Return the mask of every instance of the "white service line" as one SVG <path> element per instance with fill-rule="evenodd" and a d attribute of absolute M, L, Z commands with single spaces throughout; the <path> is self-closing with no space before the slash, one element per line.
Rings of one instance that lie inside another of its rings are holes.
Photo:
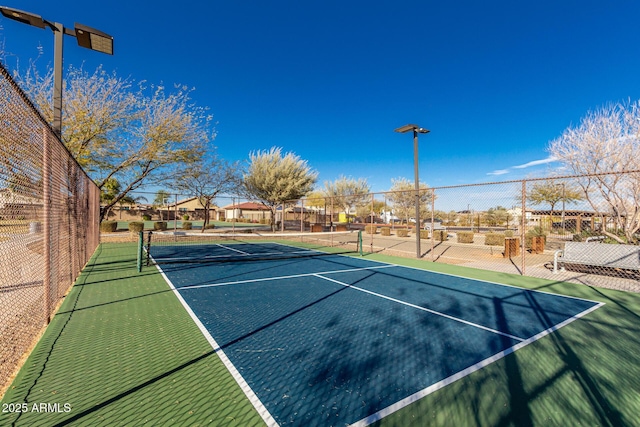
<path fill-rule="evenodd" d="M 244 255 L 250 255 L 248 252 L 242 251 L 238 249 L 232 248 L 228 246 L 221 244 L 217 244 L 217 246 L 221 247 L 228 250 L 240 253 Z"/>
<path fill-rule="evenodd" d="M 419 391 L 395 403 L 348 426 L 349 427 L 366 427 L 399 410 L 444 387 L 469 375 L 474 372 L 495 362 L 523 347 L 540 339 L 584 316 L 601 307 L 605 303 L 599 303 L 588 309 L 569 318 L 564 321 L 545 330 L 513 346 L 495 354 L 426 388 Z"/>
<path fill-rule="evenodd" d="M 372 295 L 398 303 L 443 317 L 484 330 L 503 336 L 516 340 L 520 342 L 524 341 L 525 339 L 512 335 L 468 321 L 450 315 L 413 304 L 371 291 L 355 286 L 327 277 L 321 275 L 325 273 L 315 273 L 314 276 L 353 289 Z"/>
<path fill-rule="evenodd" d="M 254 407 L 268 427 L 278 427 L 279 425 L 252 389 L 218 344 L 188 304 L 183 298 L 171 281 L 157 264 L 156 267 L 175 295 L 201 332 L 210 344 L 248 399 Z"/>
<path fill-rule="evenodd" d="M 305 273 L 293 275 L 263 278 L 234 281 L 216 283 L 199 285 L 186 286 L 178 288 L 181 290 L 197 289 L 202 288 L 222 286 L 247 283 L 254 283 L 268 281 L 281 280 L 294 278 L 314 276 L 318 274 L 331 274 L 349 272 L 361 271 L 397 267 L 394 265 L 389 264 L 387 265 L 383 265 L 370 267 L 356 268 L 341 270 L 337 270 L 314 273 Z"/>

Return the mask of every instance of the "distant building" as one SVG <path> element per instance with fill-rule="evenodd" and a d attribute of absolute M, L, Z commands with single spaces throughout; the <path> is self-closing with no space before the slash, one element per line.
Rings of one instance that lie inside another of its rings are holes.
<path fill-rule="evenodd" d="M 253 222 L 257 222 L 271 218 L 271 213 L 270 208 L 263 204 L 254 202 L 243 202 L 245 203 L 234 204 L 223 207 L 224 217 L 227 220 L 235 219 L 237 220 L 244 219 Z"/>
<path fill-rule="evenodd" d="M 0 218 L 5 219 L 29 219 L 33 220 L 38 219 L 43 208 L 42 199 L 17 193 L 9 189 L 5 188 L 0 190 Z"/>

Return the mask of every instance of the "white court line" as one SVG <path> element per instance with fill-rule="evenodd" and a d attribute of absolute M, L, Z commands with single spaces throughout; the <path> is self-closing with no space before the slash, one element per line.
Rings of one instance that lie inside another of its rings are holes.
<path fill-rule="evenodd" d="M 192 319 L 231 374 L 234 379 L 238 384 L 248 399 L 262 418 L 268 427 L 278 427 L 279 425 L 242 376 L 206 328 L 199 319 L 161 268 L 157 264 L 156 267 Z"/>
<path fill-rule="evenodd" d="M 314 276 L 318 274 L 330 274 L 378 269 L 398 267 L 395 265 L 387 264 L 378 266 L 338 270 L 326 271 L 314 273 L 304 273 L 293 275 L 282 276 L 263 278 L 252 279 L 215 283 L 180 287 L 179 290 L 205 288 L 247 283 L 254 283 L 268 281 L 281 280 L 294 278 Z"/>
<path fill-rule="evenodd" d="M 492 281 L 484 279 L 475 278 L 456 274 L 437 271 L 418 267 L 399 264 L 392 264 L 388 262 L 367 258 L 367 262 L 386 265 L 391 265 L 417 271 L 430 274 L 448 276 L 473 281 L 511 288 L 522 291 L 545 294 L 567 299 L 573 299 L 590 302 L 597 304 L 601 302 L 578 297 L 556 293 L 549 291 L 545 291 L 537 289 L 532 289 L 520 286 Z M 287 244 L 278 242 L 277 244 L 286 246 L 297 247 Z M 542 279 L 548 282 L 556 283 L 558 282 L 546 279 Z M 524 278 L 529 276 L 520 276 Z M 471 267 L 463 267 L 467 269 Z M 509 273 L 511 275 L 515 274 Z"/>
<path fill-rule="evenodd" d="M 512 335 L 478 324 L 433 310 L 404 301 L 368 290 L 342 282 L 337 280 L 322 276 L 321 273 L 315 273 L 314 276 L 356 290 L 401 304 L 437 315 L 452 320 L 478 328 L 503 336 L 522 342 L 525 339 Z"/>
<path fill-rule="evenodd" d="M 512 285 L 428 270 L 373 260 L 367 260 L 374 263 L 380 264 L 379 266 L 294 275 L 270 278 L 239 281 L 205 285 L 198 285 L 180 288 L 180 290 L 240 283 L 246 283 L 309 276 L 315 276 L 330 281 L 335 280 L 320 275 L 324 274 L 377 269 L 392 267 L 400 267 L 434 274 L 438 274 L 514 288 L 524 291 L 535 292 L 552 295 L 557 297 L 587 301 L 597 303 L 592 307 L 525 340 L 517 337 L 512 337 L 521 342 L 479 362 L 393 404 L 350 425 L 353 426 L 364 427 L 376 422 L 387 416 L 456 381 L 465 377 L 529 344 L 542 338 L 599 308 L 606 304 L 600 302 L 544 291 L 522 288 Z M 278 426 L 276 422 L 214 340 L 183 299 L 177 290 L 165 275 L 163 271 L 157 266 L 163 276 L 210 343 L 219 354 L 225 364 L 254 406 L 269 426 Z M 342 285 L 376 295 L 373 292 L 338 282 Z M 387 299 L 394 300 L 393 298 L 382 295 L 377 295 Z M 403 301 L 395 300 L 401 304 L 412 305 Z M 415 305 L 416 308 L 427 311 L 432 311 Z M 432 312 L 436 314 L 450 317 L 442 313 Z M 285 246 L 291 245 L 281 244 Z"/>
<path fill-rule="evenodd" d="M 519 343 L 477 363 L 403 399 L 393 404 L 350 425 L 354 427 L 365 427 L 409 405 L 434 392 L 443 388 L 452 383 L 469 375 L 474 372 L 479 370 L 527 345 L 540 339 L 584 316 L 604 305 L 604 303 L 599 303 L 588 309 L 571 317 L 566 320 Z"/>
<path fill-rule="evenodd" d="M 242 251 L 241 250 L 229 247 L 222 244 L 217 244 L 216 246 L 235 252 L 240 253 L 244 255 L 250 255 L 248 252 Z"/>

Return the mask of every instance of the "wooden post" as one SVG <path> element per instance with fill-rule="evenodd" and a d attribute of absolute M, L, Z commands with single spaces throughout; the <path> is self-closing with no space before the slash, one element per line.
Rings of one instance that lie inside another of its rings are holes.
<path fill-rule="evenodd" d="M 505 248 L 503 254 L 504 258 L 508 258 L 515 257 L 520 255 L 520 238 L 516 237 L 505 237 Z"/>

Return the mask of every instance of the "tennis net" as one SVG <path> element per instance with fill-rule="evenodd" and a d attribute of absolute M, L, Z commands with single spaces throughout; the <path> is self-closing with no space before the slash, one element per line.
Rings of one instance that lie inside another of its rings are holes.
<path fill-rule="evenodd" d="M 139 242 L 139 259 L 146 259 L 146 265 L 174 263 L 239 262 L 257 260 L 283 259 L 341 254 L 362 254 L 362 238 L 360 230 L 355 231 L 299 233 L 228 233 L 172 232 L 148 232 Z"/>

